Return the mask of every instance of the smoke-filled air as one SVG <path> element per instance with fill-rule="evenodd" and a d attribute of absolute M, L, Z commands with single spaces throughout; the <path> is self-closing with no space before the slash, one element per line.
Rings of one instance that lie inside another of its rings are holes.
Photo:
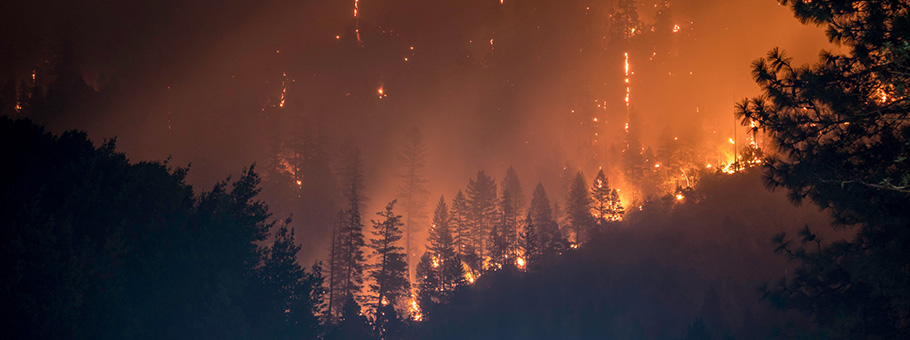
<path fill-rule="evenodd" d="M 910 339 L 910 29 L 910 1 L 758 0 L 460 0 L 68 1 L 46 0 L 5 3 L 0 13 L 0 329 L 14 339 Z"/>

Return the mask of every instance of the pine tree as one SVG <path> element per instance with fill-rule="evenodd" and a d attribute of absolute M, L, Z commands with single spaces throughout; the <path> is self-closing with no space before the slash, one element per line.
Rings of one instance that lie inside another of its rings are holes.
<path fill-rule="evenodd" d="M 591 227 L 593 218 L 591 215 L 591 200 L 588 194 L 587 184 L 583 174 L 580 170 L 570 186 L 569 193 L 567 200 L 567 216 L 574 235 L 575 243 L 577 245 L 585 241 L 584 233 L 588 232 Z"/>
<path fill-rule="evenodd" d="M 623 207 L 618 193 L 618 189 L 613 189 L 610 194 L 609 203 L 610 221 L 621 221 L 623 218 L 625 212 Z"/>
<path fill-rule="evenodd" d="M 500 229 L 499 231 L 505 244 L 502 247 L 505 258 L 510 260 L 506 262 L 514 261 L 515 256 L 517 253 L 518 235 L 517 230 L 517 219 L 518 213 L 513 204 L 514 201 L 511 197 L 511 191 L 507 189 L 503 191 L 501 199 L 499 212 L 501 217 L 499 223 Z"/>
<path fill-rule="evenodd" d="M 442 303 L 444 299 L 441 289 L 442 285 L 439 276 L 439 272 L 434 266 L 433 255 L 427 250 L 422 256 L 416 267 L 417 300 L 421 310 L 427 317 L 431 317 L 432 313 L 436 308 L 436 306 Z"/>
<path fill-rule="evenodd" d="M 776 49 L 753 63 L 753 77 L 763 90 L 763 95 L 738 103 L 737 114 L 744 124 L 762 130 L 771 138 L 777 153 L 767 157 L 765 182 L 773 188 L 787 188 L 794 203 L 809 199 L 831 214 L 839 226 L 856 226 L 858 230 L 852 240 L 826 244 L 806 227 L 799 234 L 800 246 L 782 234 L 775 237 L 779 252 L 800 265 L 796 275 L 767 290 L 767 298 L 782 308 L 798 310 L 811 315 L 825 335 L 840 338 L 910 338 L 910 304 L 910 272 L 900 269 L 910 267 L 910 209 L 910 126 L 910 85 L 910 30 L 907 1 L 887 1 L 845 2 L 825 0 L 813 1 L 787 1 L 781 2 L 789 4 L 800 21 L 826 27 L 828 39 L 842 47 L 843 53 L 821 52 L 818 64 L 810 66 L 796 64 L 783 51 Z"/>
<path fill-rule="evenodd" d="M 384 210 L 377 213 L 380 218 L 372 221 L 373 226 L 372 237 L 369 244 L 376 262 L 369 274 L 372 282 L 369 286 L 370 290 L 374 295 L 375 301 L 374 305 L 377 310 L 384 305 L 398 306 L 402 305 L 402 298 L 406 298 L 410 289 L 407 274 L 407 265 L 403 248 L 396 244 L 402 239 L 401 222 L 401 216 L 394 213 L 395 199 L 386 205 Z"/>
<path fill-rule="evenodd" d="M 613 212 L 611 208 L 611 191 L 608 180 L 601 168 L 598 172 L 592 184 L 591 191 L 591 195 L 595 212 L 595 217 L 599 229 L 602 229 L 606 222 L 611 220 Z"/>
<path fill-rule="evenodd" d="M 485 257 L 488 251 L 485 246 L 489 232 L 495 219 L 497 191 L 495 181 L 481 170 L 477 174 L 476 179 L 469 179 L 469 183 L 466 190 L 467 194 L 467 200 L 469 211 L 469 223 L 471 227 L 471 247 L 476 250 L 476 255 L 481 259 Z M 481 270 L 482 263 L 474 262 L 473 270 Z"/>
<path fill-rule="evenodd" d="M 523 258 L 525 268 L 535 268 L 539 266 L 542 258 L 541 253 L 540 239 L 537 226 L 535 225 L 530 212 L 528 212 L 524 222 L 524 229 L 521 233 L 520 238 L 521 251 Z"/>
<path fill-rule="evenodd" d="M 457 251 L 464 259 L 474 255 L 474 250 L 471 243 L 472 231 L 469 221 L 469 210 L 467 200 L 460 189 L 456 195 L 452 203 L 451 218 L 451 226 L 454 231 L 453 235 Z"/>
<path fill-rule="evenodd" d="M 365 244 L 363 232 L 363 226 L 360 212 L 363 204 L 363 176 L 359 149 L 349 143 L 342 148 L 342 166 L 339 172 L 342 180 L 343 194 L 347 201 L 346 207 L 342 212 L 336 236 L 335 252 L 336 262 L 333 269 L 333 281 L 336 286 L 332 289 L 336 301 L 345 301 L 349 299 L 360 299 L 360 293 L 363 283 L 363 272 L 365 259 L 363 249 Z M 336 308 L 343 308 L 343 305 L 336 305 Z"/>
<path fill-rule="evenodd" d="M 549 261 L 559 255 L 567 248 L 565 239 L 562 234 L 557 223 L 553 218 L 549 200 L 542 184 L 538 183 L 533 195 L 530 208 L 531 219 L 534 225 L 537 228 L 539 251 L 543 262 Z"/>
<path fill-rule="evenodd" d="M 409 266 L 409 278 L 413 276 L 413 270 L 412 261 L 416 254 L 412 244 L 413 234 L 417 225 L 426 218 L 426 204 L 429 193 L 426 189 L 427 180 L 425 175 L 426 161 L 425 148 L 421 131 L 415 127 L 407 133 L 401 154 L 399 155 L 402 171 L 400 175 L 401 182 L 398 188 L 398 196 L 404 209 L 405 237 L 405 252 Z"/>
<path fill-rule="evenodd" d="M 520 181 L 516 172 L 512 166 L 510 166 L 502 182 L 502 191 L 504 192 L 508 189 L 512 201 L 511 203 L 516 215 L 520 215 L 525 207 L 525 198 Z"/>
<path fill-rule="evenodd" d="M 464 273 L 460 258 L 455 249 L 455 243 L 449 226 L 450 220 L 447 206 L 443 197 L 441 197 L 434 212 L 433 224 L 430 231 L 427 249 L 434 261 L 433 266 L 434 271 L 438 272 L 437 276 L 440 284 L 439 290 L 445 293 L 449 293 L 463 285 Z"/>

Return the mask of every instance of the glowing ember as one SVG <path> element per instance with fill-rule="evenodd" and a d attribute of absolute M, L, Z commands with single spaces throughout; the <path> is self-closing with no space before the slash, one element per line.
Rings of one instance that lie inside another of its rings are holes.
<path fill-rule="evenodd" d="M 675 196 L 676 200 L 679 201 L 683 200 L 685 198 L 683 194 L 679 193 L 678 192 Z"/>
<path fill-rule="evenodd" d="M 516 262 L 519 268 L 524 268 L 526 264 L 525 260 L 523 258 L 519 257 L 520 258 L 517 258 Z"/>
<path fill-rule="evenodd" d="M 673 33 L 678 33 L 680 30 L 680 26 L 678 25 L 674 25 L 673 29 L 672 30 Z"/>
<path fill-rule="evenodd" d="M 387 97 L 387 96 L 382 85 L 381 84 L 377 91 L 378 97 L 381 99 Z"/>
<path fill-rule="evenodd" d="M 287 87 L 287 78 L 286 73 L 283 73 L 282 86 L 281 95 L 280 93 L 279 107 L 284 107 L 286 99 Z"/>

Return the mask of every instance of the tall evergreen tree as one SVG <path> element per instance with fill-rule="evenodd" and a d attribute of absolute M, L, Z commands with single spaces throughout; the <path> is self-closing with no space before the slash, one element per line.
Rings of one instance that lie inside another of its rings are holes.
<path fill-rule="evenodd" d="M 592 184 L 591 190 L 591 194 L 596 221 L 599 228 L 603 228 L 607 221 L 610 221 L 613 213 L 611 206 L 611 191 L 608 180 L 601 168 L 598 172 Z"/>
<path fill-rule="evenodd" d="M 533 194 L 530 209 L 531 218 L 538 234 L 538 244 L 540 247 L 540 253 L 543 261 L 548 261 L 560 254 L 567 248 L 566 241 L 553 217 L 550 203 L 545 190 L 542 184 L 539 182 Z"/>
<path fill-rule="evenodd" d="M 910 70 L 910 21 L 907 1 L 785 1 L 800 21 L 826 27 L 829 40 L 841 46 L 844 53 L 822 52 L 818 64 L 809 66 L 796 65 L 783 51 L 776 49 L 753 63 L 753 76 L 764 92 L 762 96 L 745 100 L 736 109 L 745 126 L 754 123 L 772 139 L 778 153 L 767 157 L 765 181 L 771 186 L 787 188 L 794 203 L 808 199 L 831 213 L 837 225 L 854 226 L 858 229 L 853 240 L 826 244 L 807 228 L 800 231 L 801 247 L 782 234 L 775 238 L 779 252 L 801 264 L 796 275 L 769 289 L 767 297 L 778 306 L 808 313 L 818 323 L 824 337 L 841 338 L 910 338 L 910 271 L 910 228 L 910 156 Z"/>
<path fill-rule="evenodd" d="M 403 248 L 396 244 L 402 239 L 401 222 L 401 217 L 393 211 L 396 201 L 394 200 L 386 205 L 384 210 L 377 213 L 379 220 L 373 220 L 373 237 L 370 241 L 370 247 L 373 251 L 373 256 L 376 261 L 369 274 L 372 281 L 369 287 L 375 298 L 374 306 L 377 317 L 377 326 L 378 332 L 382 337 L 385 324 L 388 320 L 380 320 L 379 315 L 384 306 L 403 306 L 410 290 L 410 285 L 407 276 L 407 269 L 406 256 L 403 252 Z"/>
<path fill-rule="evenodd" d="M 502 191 L 504 192 L 508 189 L 512 201 L 511 204 L 517 215 L 520 215 L 525 207 L 525 196 L 520 181 L 516 172 L 512 166 L 510 166 L 505 175 L 502 182 Z"/>
<path fill-rule="evenodd" d="M 495 219 L 497 190 L 495 181 L 482 170 L 477 173 L 476 179 L 469 179 L 469 183 L 467 189 L 467 200 L 469 211 L 469 222 L 471 226 L 471 239 L 472 247 L 476 250 L 477 254 L 481 259 L 487 255 L 488 249 L 484 249 L 487 237 Z M 473 269 L 477 270 L 483 269 L 478 266 Z M 475 263 L 475 266 L 483 264 Z"/>
<path fill-rule="evenodd" d="M 343 163 L 339 172 L 342 183 L 344 197 L 347 201 L 345 209 L 341 213 L 342 220 L 339 225 L 336 235 L 335 255 L 337 263 L 333 266 L 332 280 L 336 286 L 332 290 L 338 302 L 351 298 L 356 300 L 360 298 L 360 293 L 363 283 L 363 272 L 365 259 L 363 249 L 365 245 L 361 212 L 364 198 L 362 192 L 364 187 L 360 150 L 349 142 L 342 148 L 342 158 Z M 342 308 L 345 306 L 336 304 L 336 308 Z"/>
<path fill-rule="evenodd" d="M 457 252 L 466 260 L 477 256 L 472 243 L 472 230 L 470 222 L 468 202 L 461 190 L 459 190 L 456 195 L 452 203 L 451 218 L 451 225 L 454 232 L 454 238 Z"/>
<path fill-rule="evenodd" d="M 427 249 L 430 253 L 434 261 L 433 266 L 434 270 L 438 272 L 438 277 L 440 284 L 439 290 L 448 294 L 464 284 L 464 273 L 460 257 L 455 249 L 455 244 L 450 227 L 450 219 L 447 206 L 443 197 L 441 196 L 434 212 L 433 224 L 430 230 Z"/>
<path fill-rule="evenodd" d="M 398 156 L 402 171 L 399 175 L 401 180 L 398 189 L 398 196 L 404 210 L 405 242 L 405 252 L 409 266 L 409 278 L 413 277 L 414 271 L 413 261 L 416 256 L 416 251 L 412 246 L 413 234 L 421 223 L 426 217 L 426 205 L 429 193 L 426 189 L 427 178 L 425 174 L 426 162 L 425 147 L 421 131 L 415 127 L 407 133 L 401 154 Z"/>
<path fill-rule="evenodd" d="M 586 240 L 584 234 L 588 232 L 591 227 L 593 220 L 591 213 L 591 200 L 588 194 L 587 184 L 583 174 L 580 170 L 570 186 L 569 193 L 567 200 L 567 216 L 574 235 L 574 240 L 575 244 L 580 244 Z"/>
<path fill-rule="evenodd" d="M 539 233 L 538 228 L 535 224 L 530 212 L 529 211 L 524 221 L 524 229 L 521 233 L 520 240 L 521 253 L 523 257 L 524 265 L 527 268 L 538 268 L 542 259 Z"/>

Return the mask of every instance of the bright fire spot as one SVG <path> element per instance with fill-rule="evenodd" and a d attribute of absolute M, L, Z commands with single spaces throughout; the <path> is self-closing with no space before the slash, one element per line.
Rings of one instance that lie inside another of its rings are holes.
<path fill-rule="evenodd" d="M 624 80 L 627 85 L 625 99 L 625 103 L 628 109 L 630 102 L 630 97 L 631 89 L 629 85 L 630 80 L 629 73 L 630 75 L 630 70 L 629 57 L 628 52 L 624 52 L 624 66 L 625 78 Z M 634 27 L 633 32 L 634 34 Z"/>
<path fill-rule="evenodd" d="M 735 140 L 734 142 L 733 138 L 730 138 L 728 139 L 729 143 L 734 144 L 735 144 Z"/>
<path fill-rule="evenodd" d="M 415 297 L 412 296 L 411 300 L 409 304 L 409 311 L 414 321 L 422 321 L 423 316 Z"/>
<path fill-rule="evenodd" d="M 679 201 L 683 200 L 685 198 L 683 194 L 679 193 L 678 192 L 675 196 L 676 200 Z"/>
<path fill-rule="evenodd" d="M 653 166 L 656 168 L 660 168 L 661 164 L 659 163 L 657 163 Z"/>
<path fill-rule="evenodd" d="M 440 266 L 439 259 L 434 256 L 432 259 L 432 267 L 434 268 L 438 268 Z"/>
<path fill-rule="evenodd" d="M 525 260 L 522 258 L 521 257 L 517 258 L 517 261 L 516 261 L 519 268 L 524 268 L 526 264 Z"/>
<path fill-rule="evenodd" d="M 335 36 L 336 40 L 340 40 L 341 36 L 339 35 L 337 35 Z"/>
<path fill-rule="evenodd" d="M 302 181 L 300 180 L 296 180 L 297 187 L 298 186 L 302 186 Z"/>
<path fill-rule="evenodd" d="M 388 305 L 389 303 L 386 297 L 383 297 L 381 301 L 381 304 L 384 306 Z"/>
<path fill-rule="evenodd" d="M 672 32 L 674 33 L 678 33 L 680 30 L 680 26 L 678 25 L 674 25 Z"/>
<path fill-rule="evenodd" d="M 596 117 L 594 117 L 593 120 L 593 122 L 598 122 L 598 118 Z"/>
<path fill-rule="evenodd" d="M 578 244 L 572 244 L 569 246 L 573 249 L 577 249 L 578 248 Z"/>
<path fill-rule="evenodd" d="M 475 282 L 475 278 L 473 274 L 469 271 L 466 271 L 465 273 L 465 277 L 469 283 L 473 284 Z"/>
<path fill-rule="evenodd" d="M 382 85 L 381 84 L 377 91 L 378 95 L 379 98 L 381 99 L 388 96 L 385 93 Z"/>

